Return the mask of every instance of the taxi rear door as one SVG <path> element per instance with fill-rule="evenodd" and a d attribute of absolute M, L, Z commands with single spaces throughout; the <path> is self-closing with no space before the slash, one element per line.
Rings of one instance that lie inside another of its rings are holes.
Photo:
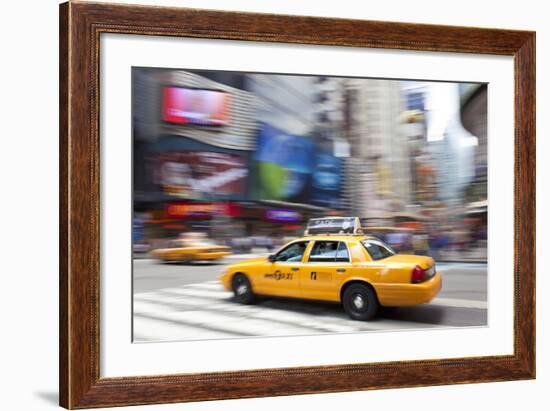
<path fill-rule="evenodd" d="M 348 275 L 352 268 L 349 250 L 345 242 L 336 240 L 316 240 L 309 250 L 305 257 L 300 276 L 300 293 L 302 298 L 335 301 L 339 301 L 339 287 L 342 277 Z"/>

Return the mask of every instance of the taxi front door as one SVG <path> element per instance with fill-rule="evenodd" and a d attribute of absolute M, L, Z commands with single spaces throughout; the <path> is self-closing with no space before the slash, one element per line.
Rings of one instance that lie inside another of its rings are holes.
<path fill-rule="evenodd" d="M 293 243 L 289 245 L 274 255 L 274 261 L 266 264 L 264 272 L 259 282 L 257 291 L 262 294 L 277 296 L 295 297 L 299 297 L 300 291 L 300 275 L 303 265 L 302 260 L 309 241 L 302 241 Z"/>

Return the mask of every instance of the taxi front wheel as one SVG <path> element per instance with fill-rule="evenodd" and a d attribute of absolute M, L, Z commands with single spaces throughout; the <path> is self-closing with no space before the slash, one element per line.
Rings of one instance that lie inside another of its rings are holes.
<path fill-rule="evenodd" d="M 250 304 L 254 302 L 255 298 L 249 279 L 243 274 L 236 274 L 233 278 L 231 282 L 235 300 L 242 304 Z"/>
<path fill-rule="evenodd" d="M 342 302 L 344 309 L 351 319 L 364 321 L 372 319 L 377 313 L 379 306 L 375 292 L 371 287 L 363 284 L 351 284 L 344 292 Z"/>

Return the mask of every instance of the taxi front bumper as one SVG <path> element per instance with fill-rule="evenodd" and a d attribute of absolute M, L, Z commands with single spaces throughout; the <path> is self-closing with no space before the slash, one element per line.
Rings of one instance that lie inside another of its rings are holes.
<path fill-rule="evenodd" d="M 229 271 L 228 270 L 224 270 L 224 272 L 220 275 L 218 279 L 222 284 L 225 290 L 230 291 L 231 291 L 231 276 Z"/>

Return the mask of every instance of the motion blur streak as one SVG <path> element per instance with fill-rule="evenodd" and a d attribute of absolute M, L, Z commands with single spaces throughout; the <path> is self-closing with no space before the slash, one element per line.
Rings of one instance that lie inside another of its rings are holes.
<path fill-rule="evenodd" d="M 250 256 L 267 255 L 291 239 L 301 236 L 309 219 L 330 216 L 358 216 L 366 233 L 379 237 L 399 252 L 432 256 L 437 262 L 486 264 L 487 254 L 487 84 L 432 82 L 217 71 L 144 68 L 133 68 L 133 243 L 134 259 L 192 263 L 207 261 L 221 265 Z M 180 265 L 180 284 L 188 284 L 199 268 Z M 214 280 L 223 269 L 216 269 L 203 280 Z M 156 262 L 149 270 L 162 270 Z"/>

